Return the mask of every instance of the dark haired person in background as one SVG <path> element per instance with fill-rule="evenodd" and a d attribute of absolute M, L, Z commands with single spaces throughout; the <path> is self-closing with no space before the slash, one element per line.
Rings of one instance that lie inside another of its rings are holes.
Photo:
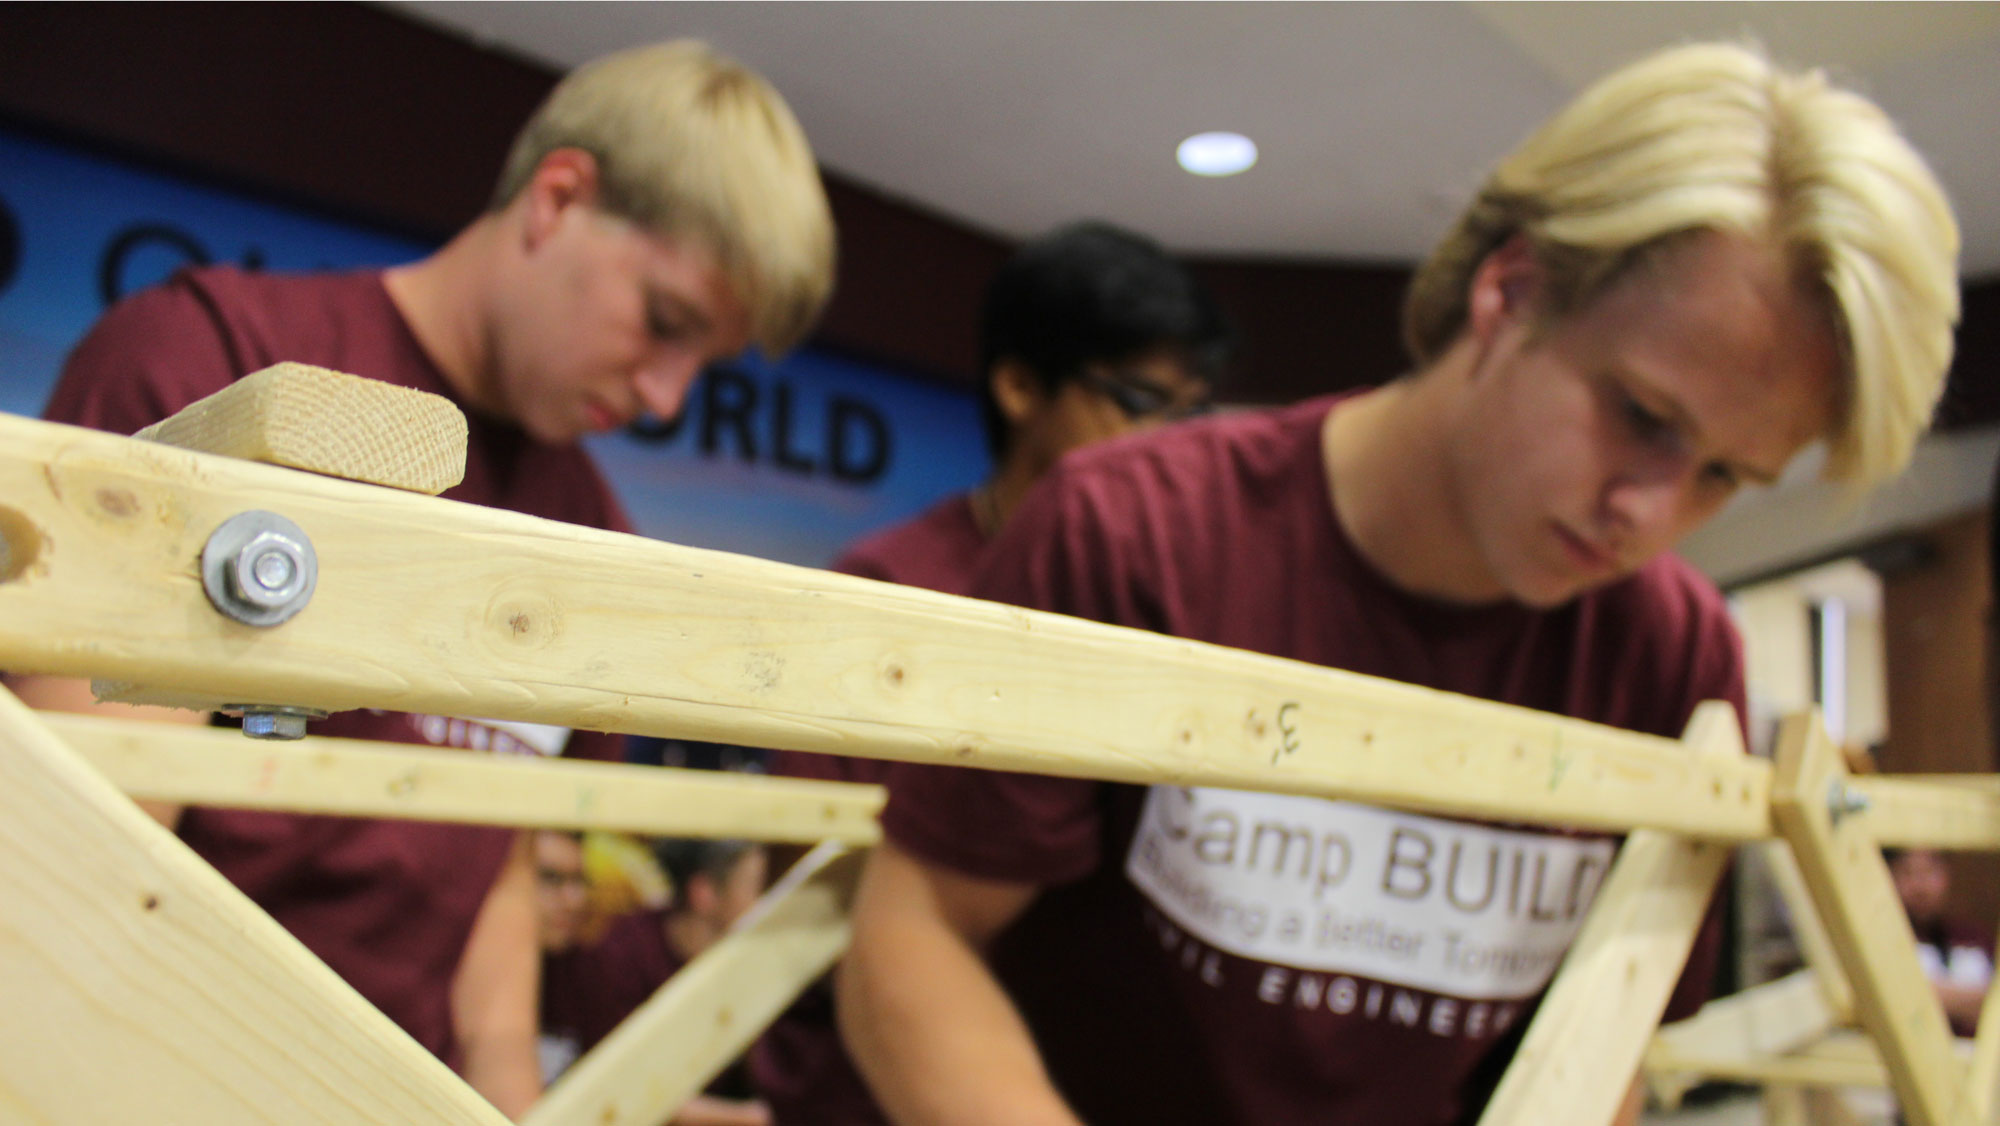
<path fill-rule="evenodd" d="M 1216 302 L 1190 273 L 1149 239 L 1098 221 L 1064 227 L 1022 246 L 989 283 L 981 318 L 982 412 L 995 469 L 984 483 L 847 549 L 833 570 L 956 594 L 968 590 L 982 551 L 1028 492 L 1065 454 L 1096 442 L 1138 432 L 1205 410 L 1232 352 L 1232 338 Z M 753 1073 L 780 1126 L 868 1126 L 885 1122 L 839 1044 L 827 989 L 817 986 L 771 1028 L 752 1054 Z M 848 781 L 879 781 L 888 764 L 873 760 L 784 752 L 774 755 L 772 773 Z"/>
<path fill-rule="evenodd" d="M 1973 1036 L 1994 969 L 1992 934 L 1950 913 L 1950 874 L 1945 857 L 1933 848 L 1889 848 L 1882 850 L 1915 936 L 1919 963 L 1938 994 L 1954 1032 L 1961 1036 Z"/>
<path fill-rule="evenodd" d="M 665 909 L 633 911 L 615 920 L 595 942 L 551 953 L 545 959 L 541 990 L 542 1034 L 545 1040 L 564 1042 L 572 1060 L 593 1048 L 673 976 L 722 937 L 757 900 L 766 882 L 768 858 L 764 846 L 743 841 L 660 839 L 652 842 L 652 852 L 671 884 L 671 897 Z M 752 1097 L 739 1067 L 732 1067 L 673 1116 L 672 1126 L 765 1126 L 770 1120 L 768 1111 Z"/>

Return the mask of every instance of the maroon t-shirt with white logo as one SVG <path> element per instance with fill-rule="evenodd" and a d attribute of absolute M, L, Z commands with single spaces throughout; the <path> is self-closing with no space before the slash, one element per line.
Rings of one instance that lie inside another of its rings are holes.
<path fill-rule="evenodd" d="M 448 990 L 475 919 L 513 841 L 513 830 L 457 825 L 188 808 L 177 830 L 183 839 L 418 1041 L 449 1063 L 457 1064 Z M 128 435 L 245 376 L 280 361 L 304 362 L 458 399 L 418 343 L 374 271 L 282 277 L 216 267 L 181 272 L 164 285 L 133 296 L 108 311 L 70 356 L 44 417 Z M 627 522 L 599 473 L 580 447 L 541 445 L 512 425 L 467 411 L 469 432 L 466 479 L 444 497 L 600 528 L 627 530 Z M 536 726 L 363 710 L 341 713 L 310 725 L 313 734 L 495 751 L 619 758 L 619 737 Z"/>
<path fill-rule="evenodd" d="M 835 1021 L 831 989 L 824 980 L 810 987 L 757 1041 L 750 1056 L 751 1073 L 778 1126 L 887 1126 L 887 1116 L 878 1108 L 842 1045 Z M 847 549 L 832 565 L 834 571 L 952 594 L 964 594 L 971 585 L 986 543 L 966 494 L 955 494 L 936 503 L 911 520 L 873 534 Z M 772 759 L 772 774 L 850 782 L 880 782 L 889 769 L 888 761 L 798 752 L 777 752 Z"/>
<path fill-rule="evenodd" d="M 990 962 L 1027 1021 L 1057 1085 L 1087 1122 L 1345 1126 L 1446 1124 L 1470 1112 L 1489 1051 L 1528 1016 L 1608 867 L 1615 843 L 1599 836 L 1451 820 L 1319 799 L 1196 788 L 1132 786 L 932 766 L 896 765 L 884 828 L 911 854 L 977 877 L 1042 884 L 1046 890 L 996 942 Z M 1321 427 L 1332 399 L 1200 421 L 1072 453 L 1032 494 L 988 552 L 973 595 L 1325 665 L 1675 737 L 1699 701 L 1718 697 L 1743 707 L 1740 644 L 1714 587 L 1671 556 L 1559 609 L 1540 613 L 1511 603 L 1462 608 L 1413 597 L 1387 582 L 1348 542 L 1334 516 L 1321 453 Z"/>

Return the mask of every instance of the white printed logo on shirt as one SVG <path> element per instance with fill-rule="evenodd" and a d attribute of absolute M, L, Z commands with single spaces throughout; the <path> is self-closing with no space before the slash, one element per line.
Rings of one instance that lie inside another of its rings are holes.
<path fill-rule="evenodd" d="M 1316 798 L 1199 788 L 1154 787 L 1149 793 L 1127 858 L 1126 875 L 1161 912 L 1204 943 L 1245 958 L 1299 969 L 1347 974 L 1466 999 L 1512 999 L 1530 996 L 1546 985 L 1575 935 L 1615 852 L 1615 842 L 1490 827 Z"/>

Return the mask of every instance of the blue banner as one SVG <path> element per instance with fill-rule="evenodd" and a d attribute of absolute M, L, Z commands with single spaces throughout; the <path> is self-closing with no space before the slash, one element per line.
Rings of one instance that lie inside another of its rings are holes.
<path fill-rule="evenodd" d="M 912 375 L 808 349 L 772 365 L 752 356 L 711 370 L 694 389 L 683 417 L 592 439 L 589 444 L 643 535 L 815 566 L 826 564 L 848 542 L 978 481 L 988 469 L 975 396 Z M 429 251 L 426 245 L 0 129 L 0 412 L 38 415 L 69 349 L 113 300 L 162 280 L 182 265 L 225 261 L 276 271 L 352 268 L 409 261 Z"/>

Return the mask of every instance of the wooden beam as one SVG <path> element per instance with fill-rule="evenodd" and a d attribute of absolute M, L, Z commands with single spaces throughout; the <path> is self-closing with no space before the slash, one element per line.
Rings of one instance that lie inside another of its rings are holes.
<path fill-rule="evenodd" d="M 1880 1052 L 1871 1038 L 1861 1032 L 1841 1030 L 1789 1053 L 1772 1055 L 1742 1054 L 1725 1050 L 1709 1051 L 1696 1042 L 1655 1043 L 1648 1056 L 1647 1068 L 1717 1079 L 1756 1083 L 1790 1084 L 1805 1087 L 1888 1087 L 1892 1083 Z M 1956 1071 L 1973 1050 L 1973 1041 L 1961 1039 L 1952 1043 L 1949 1067 Z"/>
<path fill-rule="evenodd" d="M 1813 714 L 1784 720 L 1779 733 L 1773 816 L 1788 842 L 1855 992 L 1857 1017 L 1879 1046 L 1903 1110 L 1915 1126 L 1954 1126 L 1965 1121 L 1963 1073 L 1950 1058 L 1952 1038 L 1944 1012 L 1916 959 L 1914 936 L 1880 852 L 1862 817 L 1845 811 L 1848 778 L 1840 755 Z"/>
<path fill-rule="evenodd" d="M 1803 970 L 1707 1004 L 1695 1016 L 1661 1027 L 1647 1053 L 1647 1067 L 1653 1067 L 1656 1052 L 1664 1056 L 1714 1055 L 1765 1056 L 1789 1052 L 1821 1039 L 1836 1027 L 1835 1019 L 1812 970 Z"/>
<path fill-rule="evenodd" d="M 292 742 L 255 741 L 229 730 L 59 713 L 39 713 L 45 723 L 131 797 L 185 804 L 544 828 L 613 830 L 660 836 L 726 838 L 812 844 L 827 840 L 865 847 L 880 839 L 877 814 L 886 796 L 880 787 L 738 774 L 420 748 L 316 737 Z"/>
<path fill-rule="evenodd" d="M 12 694 L 0 689 L 0 996 L 6 997 L 6 1019 L 0 1022 L 0 1116 L 10 1121 L 61 1123 L 160 1122 L 326 1124 L 414 1121 L 504 1126 L 506 1120 L 166 830 L 141 813 L 66 747 Z"/>
<path fill-rule="evenodd" d="M 247 375 L 227 387 L 136 433 L 135 438 L 433 495 L 462 481 L 466 461 L 467 422 L 456 406 L 442 396 L 300 363 L 283 362 Z"/>
<path fill-rule="evenodd" d="M 2000 850 L 2000 787 L 1936 781 L 1932 776 L 1874 776 L 1857 776 L 1846 784 L 1869 804 L 1857 815 L 1864 819 L 1872 836 L 1883 846 L 1920 847 L 1971 850 Z"/>
<path fill-rule="evenodd" d="M 1830 1052 L 1815 1046 L 1794 1053 L 1768 1056 L 1744 1056 L 1665 1048 L 1648 1057 L 1647 1069 L 1694 1075 L 1717 1080 L 1812 1087 L 1888 1087 L 1888 1071 L 1865 1037 L 1857 1037 L 1855 1043 L 1870 1047 L 1870 1055 L 1848 1051 Z"/>
<path fill-rule="evenodd" d="M 1762 850 L 1762 858 L 1786 909 L 1790 928 L 1806 967 L 1811 971 L 1836 1024 L 1847 1025 L 1854 1023 L 1854 1003 L 1853 990 L 1834 944 L 1788 843 L 1783 840 L 1774 840 L 1751 846 Z"/>
<path fill-rule="evenodd" d="M 1982 1123 L 1991 1121 L 2000 1086 L 2000 976 L 1989 984 L 1979 1012 L 1968 1069 L 1967 1086 L 1972 1119 Z M 2000 958 L 2000 949 L 1996 949 L 1994 957 Z"/>
<path fill-rule="evenodd" d="M 795 997 L 830 968 L 847 947 L 850 934 L 848 911 L 865 854 L 828 844 L 807 855 L 722 940 L 695 959 L 558 1080 L 522 1121 L 523 1126 L 658 1126 L 742 1052 Z"/>
<path fill-rule="evenodd" d="M 1647 826 L 1724 840 L 1768 836 L 1768 768 L 1757 762 L 1686 754 L 1679 742 L 1204 644 L 389 491 L 35 421 L 0 417 L 0 534 L 11 562 L 0 566 L 0 668 L 151 685 L 179 703 L 262 703 L 480 716 L 829 753 L 950 763 L 1119 781 L 1260 789 L 1338 797 L 1450 815 L 1619 829 Z M 268 630 L 233 623 L 208 607 L 191 564 L 214 527 L 248 507 L 277 511 L 305 529 L 319 554 L 318 593 L 299 616 Z"/>
<path fill-rule="evenodd" d="M 1552 985 L 1542 999 L 1521 1046 L 1480 1120 L 1482 1126 L 1599 1126 L 1613 1120 L 1639 1070 L 1640 1060 L 1680 975 L 1730 853 L 1726 846 L 1642 829 L 1627 837 Z M 1742 758 L 1740 725 L 1730 705 L 1712 701 L 1697 708 L 1684 739 L 1691 758 Z"/>

